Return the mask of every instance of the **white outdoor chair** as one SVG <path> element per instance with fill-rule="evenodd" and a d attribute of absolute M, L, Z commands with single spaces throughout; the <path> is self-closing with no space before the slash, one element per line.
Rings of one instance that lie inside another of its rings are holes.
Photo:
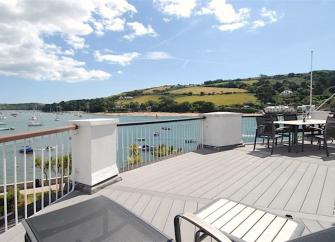
<path fill-rule="evenodd" d="M 197 230 L 194 236 L 194 241 L 199 242 L 209 236 L 218 241 L 226 242 L 235 241 L 239 242 L 243 241 L 247 242 L 252 241 L 262 242 L 269 241 L 278 242 L 293 239 L 301 235 L 305 227 L 299 222 L 292 220 L 291 216 L 283 217 L 259 209 L 226 199 L 220 198 L 194 214 L 190 213 L 186 213 L 181 215 L 177 215 L 174 220 L 176 242 L 181 242 L 181 232 L 180 225 L 181 219 L 185 220 L 196 226 Z"/>

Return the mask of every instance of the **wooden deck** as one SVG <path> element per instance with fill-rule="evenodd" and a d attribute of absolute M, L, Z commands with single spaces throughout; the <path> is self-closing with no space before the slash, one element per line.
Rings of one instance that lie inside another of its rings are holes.
<path fill-rule="evenodd" d="M 176 214 L 195 211 L 204 206 L 216 198 L 222 197 L 237 201 L 283 215 L 289 214 L 306 225 L 305 234 L 317 231 L 335 225 L 335 149 L 331 149 L 332 154 L 330 158 L 326 157 L 323 150 L 319 151 L 314 147 L 307 146 L 304 153 L 288 153 L 285 147 L 275 148 L 275 154 L 270 156 L 266 148 L 259 145 L 259 149 L 253 152 L 251 146 L 246 146 L 227 151 L 215 152 L 206 150 L 199 152 L 193 152 L 171 158 L 120 174 L 123 180 L 107 187 L 93 195 L 82 195 L 76 192 L 69 198 L 47 208 L 43 212 L 54 210 L 97 196 L 104 195 L 126 207 L 163 232 L 174 239 L 173 224 L 173 219 Z M 17 241 L 24 235 L 21 225 L 11 230 L 0 237 L 1 241 Z M 195 228 L 183 223 L 186 236 L 191 236 Z M 186 241 L 190 241 L 190 237 L 186 237 Z"/>

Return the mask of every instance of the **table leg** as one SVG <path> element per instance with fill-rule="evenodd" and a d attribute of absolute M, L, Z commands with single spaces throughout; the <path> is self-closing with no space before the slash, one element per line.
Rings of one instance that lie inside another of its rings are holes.
<path fill-rule="evenodd" d="M 295 125 L 294 128 L 294 135 L 295 145 L 296 153 L 298 153 L 298 127 L 300 126 Z"/>

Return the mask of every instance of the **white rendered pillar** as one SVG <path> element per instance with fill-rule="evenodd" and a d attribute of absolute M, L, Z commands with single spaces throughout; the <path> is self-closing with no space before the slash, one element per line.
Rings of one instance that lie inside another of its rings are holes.
<path fill-rule="evenodd" d="M 105 184 L 116 178 L 119 173 L 116 162 L 117 162 L 117 127 L 118 119 L 84 119 L 80 120 L 72 120 L 71 123 L 77 125 L 78 129 L 71 141 L 72 147 L 72 154 L 74 173 L 74 178 L 78 188 L 82 190 L 87 191 L 90 193 L 102 184 Z"/>
<path fill-rule="evenodd" d="M 223 148 L 227 148 L 242 144 L 242 133 L 241 129 L 242 115 L 241 113 L 225 112 L 214 112 L 210 113 L 206 113 L 202 115 L 206 117 L 204 120 L 204 129 L 203 133 L 204 141 L 204 147 Z"/>

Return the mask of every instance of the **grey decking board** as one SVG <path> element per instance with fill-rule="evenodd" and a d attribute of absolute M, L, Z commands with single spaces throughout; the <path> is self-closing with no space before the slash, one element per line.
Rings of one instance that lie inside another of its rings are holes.
<path fill-rule="evenodd" d="M 139 216 L 140 216 L 145 208 L 152 198 L 152 196 L 144 194 L 143 194 L 132 209 L 132 213 L 133 212 Z"/>
<path fill-rule="evenodd" d="M 215 174 L 214 174 L 210 177 L 208 177 L 202 181 L 201 181 L 199 185 L 198 184 L 194 184 L 190 190 L 188 195 L 199 197 L 204 193 L 208 191 L 212 188 L 216 186 L 216 184 L 219 184 L 221 180 L 227 179 L 230 173 L 236 171 L 234 170 L 239 169 L 242 167 L 246 167 L 250 165 L 250 164 L 244 162 L 244 159 L 240 158 L 236 160 L 236 164 L 235 164 L 231 166 L 226 169 L 222 170 L 222 172 L 217 172 L 217 169 L 215 169 Z"/>
<path fill-rule="evenodd" d="M 254 169 L 260 165 L 261 165 L 261 162 L 256 160 L 254 163 L 249 160 L 246 160 L 245 164 L 241 165 L 240 167 L 236 167 L 236 168 L 232 170 L 227 174 L 226 175 L 214 180 L 212 183 L 202 189 L 200 195 L 198 190 L 194 193 L 191 195 L 198 194 L 195 196 L 198 196 L 206 198 L 212 198 L 223 189 L 228 186 L 235 181 L 242 177 L 246 174 L 251 170 Z"/>
<path fill-rule="evenodd" d="M 300 182 L 309 166 L 309 164 L 305 163 L 300 163 L 299 167 L 298 168 L 294 173 L 291 178 L 279 192 L 276 197 L 271 203 L 269 206 L 270 208 L 283 210 L 296 188 Z"/>
<path fill-rule="evenodd" d="M 168 217 L 167 217 L 165 226 L 164 227 L 163 232 L 172 237 L 174 237 L 174 225 L 173 221 L 176 214 L 178 214 L 183 213 L 185 205 L 185 201 L 183 200 L 174 200 L 170 210 L 169 213 Z"/>
<path fill-rule="evenodd" d="M 155 179 L 159 179 L 161 178 L 160 173 L 161 171 L 170 172 L 175 171 L 175 169 L 181 170 L 190 163 L 192 159 L 190 159 L 194 154 L 190 153 L 186 153 L 172 158 L 170 159 L 157 162 L 144 167 L 140 171 L 137 169 L 127 172 L 121 174 L 125 179 L 124 183 L 130 186 L 137 187 L 141 186 L 145 186 L 150 183 L 155 181 Z M 142 173 L 144 169 L 146 171 L 144 172 L 152 173 L 150 172 L 155 171 L 150 180 L 146 179 L 145 178 Z M 132 179 L 127 179 L 128 175 L 132 177 Z"/>
<path fill-rule="evenodd" d="M 314 164 L 311 164 L 300 181 L 294 192 L 290 198 L 290 199 L 285 207 L 286 210 L 291 211 L 299 211 L 304 201 L 310 187 L 313 179 L 316 173 L 318 166 Z"/>
<path fill-rule="evenodd" d="M 165 188 L 169 188 L 175 186 L 175 184 L 180 184 L 180 180 L 187 178 L 191 179 L 192 176 L 194 176 L 193 174 L 199 171 L 203 170 L 203 157 L 196 157 L 196 159 L 193 159 L 193 164 L 187 167 L 183 170 L 175 170 L 175 172 L 170 173 L 168 177 L 168 179 L 161 180 L 160 182 L 156 182 L 156 183 L 146 187 L 149 189 L 154 190 L 160 189 L 158 190 L 164 190 Z M 214 168 L 215 166 L 215 159 L 208 159 L 206 163 L 208 167 L 209 166 L 213 165 Z M 163 171 L 163 174 L 166 174 L 166 171 Z"/>
<path fill-rule="evenodd" d="M 204 172 L 193 179 L 186 182 L 180 186 L 175 189 L 171 190 L 171 192 L 182 194 L 191 194 L 200 188 L 207 185 L 211 183 L 211 181 L 224 176 L 232 170 L 238 167 L 244 162 L 243 158 L 239 156 L 240 157 L 231 158 L 227 163 L 222 161 L 221 157 L 219 158 L 217 164 L 218 162 L 217 167 L 214 167 L 214 169 L 206 170 L 208 172 Z M 219 173 L 218 174 L 217 170 L 221 170 L 223 172 Z"/>
<path fill-rule="evenodd" d="M 164 198 L 161 202 L 152 221 L 152 224 L 161 231 L 163 231 L 164 227 L 165 227 L 166 221 L 173 203 L 173 200 L 169 198 Z"/>
<path fill-rule="evenodd" d="M 196 156 L 192 159 L 193 163 L 185 165 L 185 167 L 175 167 L 175 169 L 171 171 L 167 170 L 161 170 L 160 173 L 161 176 L 157 178 L 154 182 L 150 183 L 150 182 L 145 185 L 146 189 L 150 189 L 153 190 L 158 189 L 167 185 L 171 184 L 171 182 L 177 182 L 180 178 L 185 176 L 185 172 L 187 174 L 191 174 L 198 169 L 202 169 L 202 165 L 201 162 L 197 162 L 203 158 Z M 166 179 L 162 179 L 162 177 L 167 177 L 169 178 L 168 182 Z M 210 160 L 207 162 L 211 162 L 211 158 Z M 179 161 L 183 163 L 183 160 Z"/>
<path fill-rule="evenodd" d="M 310 232 L 316 232 L 322 230 L 323 228 L 317 221 L 313 220 L 304 219 L 302 220 L 303 222 Z"/>
<path fill-rule="evenodd" d="M 243 203 L 250 204 L 254 204 L 260 196 L 264 195 L 263 194 L 278 177 L 286 170 L 290 163 L 289 161 L 284 161 L 273 173 L 264 180 L 254 189 L 244 198 L 242 200 Z"/>
<path fill-rule="evenodd" d="M 311 185 L 300 211 L 304 213 L 311 213 L 316 214 L 319 204 L 326 176 L 327 172 L 327 167 L 322 165 L 320 165 L 314 177 Z"/>
<path fill-rule="evenodd" d="M 183 176 L 178 176 L 173 178 L 175 179 L 170 179 L 166 180 L 164 185 L 159 188 L 160 190 L 164 192 L 168 192 L 179 186 L 184 184 L 184 182 L 185 182 L 196 179 L 198 175 L 201 175 L 206 172 L 206 171 L 214 168 L 217 167 L 217 161 L 221 158 L 215 158 L 217 159 L 212 159 L 207 162 L 207 166 L 206 167 L 200 166 L 195 169 L 191 167 L 185 171 L 183 172 Z"/>
<path fill-rule="evenodd" d="M 255 169 L 253 170 L 245 176 L 240 179 L 239 180 L 239 181 L 233 184 L 224 190 L 223 190 L 217 195 L 219 196 L 226 197 L 230 197 L 241 189 L 245 187 L 247 185 L 251 183 L 251 181 L 255 179 L 258 175 L 270 173 L 272 171 L 277 167 L 281 164 L 280 163 L 276 164 L 275 162 L 269 162 L 269 161 L 263 163 Z"/>
<path fill-rule="evenodd" d="M 268 207 L 270 203 L 271 203 L 278 193 L 282 188 L 288 181 L 299 165 L 299 163 L 297 162 L 292 162 L 290 165 L 281 175 L 263 194 L 263 195 L 258 198 L 255 204 L 257 206 L 264 207 Z"/>
<path fill-rule="evenodd" d="M 318 213 L 324 215 L 334 215 L 335 203 L 335 167 L 329 167 L 327 173 L 325 182 L 321 196 L 321 198 L 319 204 Z"/>
<path fill-rule="evenodd" d="M 186 221 L 182 221 L 181 224 L 182 237 L 182 241 L 191 241 L 194 239 L 195 227 L 195 226 L 190 223 Z M 195 213 L 197 210 L 198 205 L 196 202 L 192 201 L 186 201 L 185 204 L 183 213 L 188 213 L 186 212 Z"/>
<path fill-rule="evenodd" d="M 276 149 L 276 155 L 270 156 L 267 150 L 260 152 L 251 152 L 252 146 L 248 146 L 240 148 L 205 155 L 194 152 L 181 155 L 130 171 L 122 173 L 123 181 L 117 183 L 100 190 L 98 194 L 104 195 L 118 202 L 150 223 L 161 231 L 168 231 L 170 237 L 174 238 L 171 219 L 178 213 L 189 211 L 196 203 L 198 209 L 210 202 L 214 197 L 205 198 L 201 195 L 210 192 L 217 196 L 225 196 L 229 199 L 238 200 L 255 191 L 256 207 L 269 207 L 264 209 L 281 215 L 292 214 L 296 220 L 300 218 L 311 228 L 305 230 L 305 234 L 320 228 L 326 228 L 335 223 L 335 217 L 333 213 L 335 197 L 335 162 L 330 160 L 324 161 L 324 154 L 313 156 L 313 152 L 305 160 L 304 153 L 280 153 L 280 149 Z M 291 199 L 296 199 L 298 204 L 293 206 L 288 210 L 285 206 L 292 203 Z M 316 166 L 315 178 L 306 170 Z M 314 212 L 318 196 L 320 200 L 316 213 L 310 213 L 310 206 Z M 323 177 L 321 170 L 327 168 L 324 184 L 320 184 Z M 185 203 L 182 212 L 179 207 L 172 204 Z M 78 197 L 80 201 L 87 199 L 94 195 Z M 70 202 L 60 206 L 68 206 L 74 198 L 69 198 Z M 219 186 L 215 193 L 211 191 L 215 186 Z M 58 207 L 57 203 L 49 207 Z M 313 193 L 318 193 L 314 200 Z M 186 228 L 185 230 L 191 230 L 194 228 Z M 266 205 L 270 200 L 270 204 Z"/>
<path fill-rule="evenodd" d="M 145 220 L 149 222 L 151 222 L 156 213 L 159 206 L 162 200 L 162 198 L 160 197 L 155 197 L 157 196 L 153 197 L 152 197 L 151 201 L 148 203 L 146 207 L 143 211 L 141 215 L 141 217 Z"/>

